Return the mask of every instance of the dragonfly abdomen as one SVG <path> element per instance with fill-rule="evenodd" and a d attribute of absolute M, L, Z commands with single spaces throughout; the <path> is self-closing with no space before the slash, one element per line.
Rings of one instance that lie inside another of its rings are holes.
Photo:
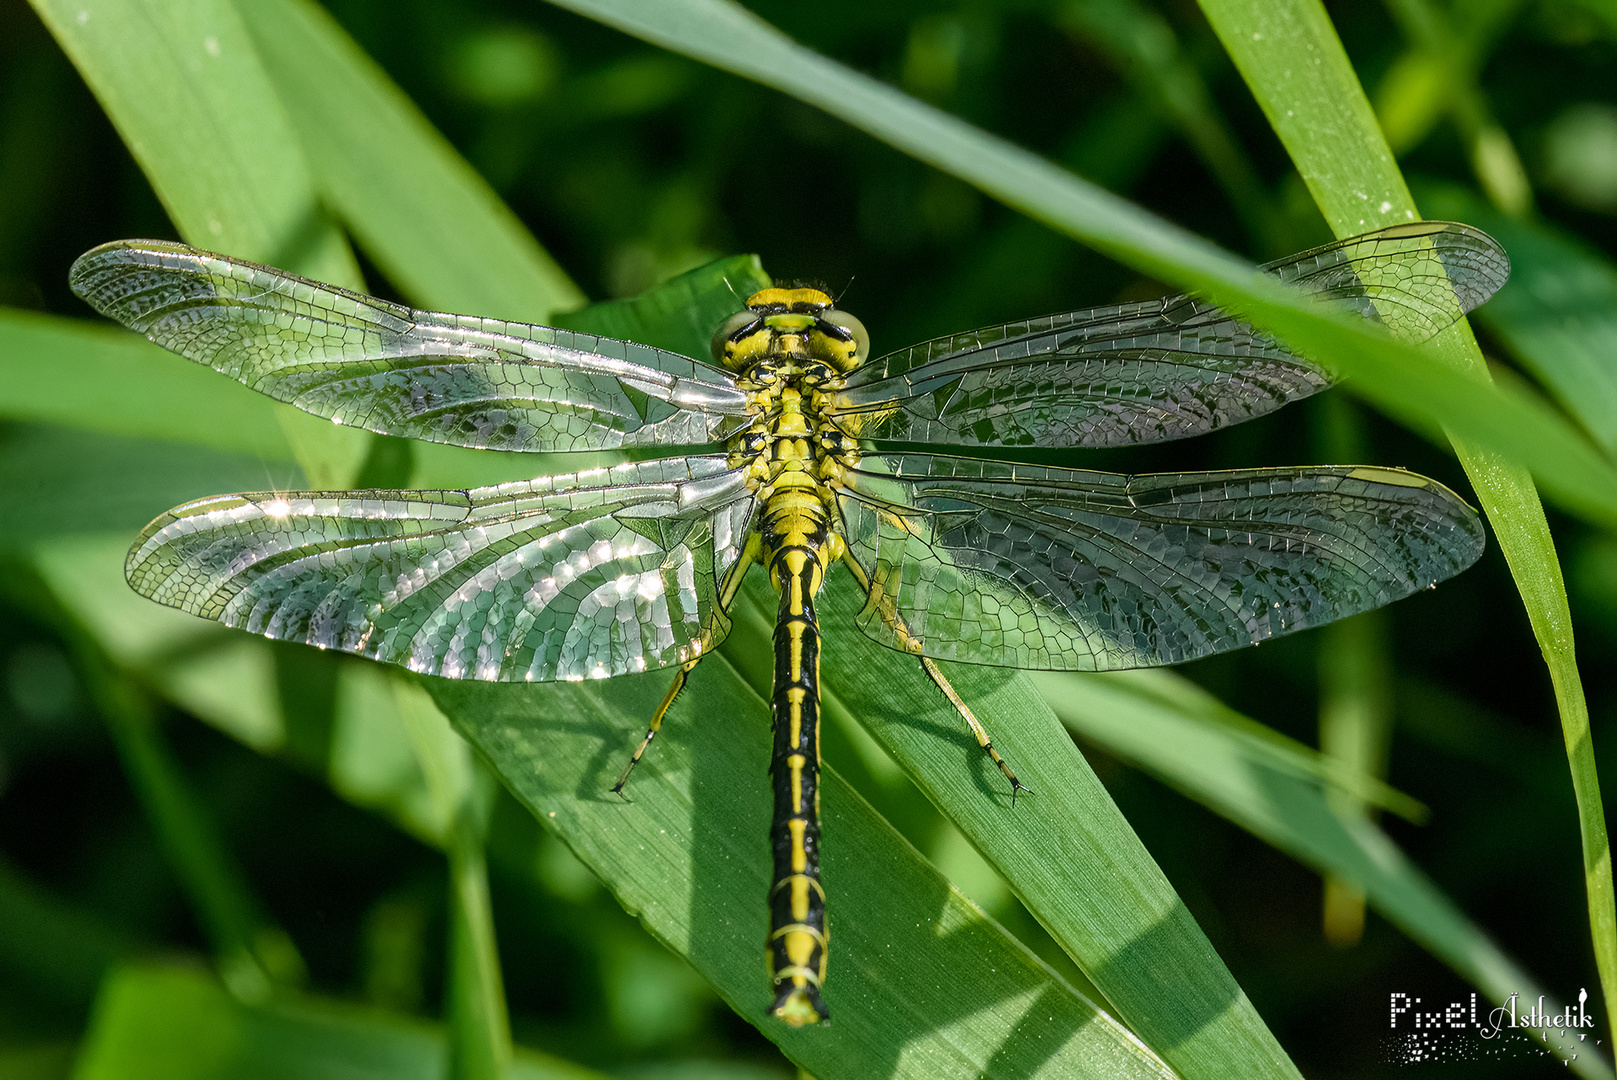
<path fill-rule="evenodd" d="M 824 577 L 823 557 L 827 547 L 827 516 L 811 491 L 789 490 L 772 498 L 765 511 L 764 537 L 771 579 L 781 592 L 774 639 L 775 661 L 772 698 L 773 746 L 771 773 L 775 803 L 770 833 L 774 870 L 769 901 L 771 920 L 765 958 L 776 990 L 771 1013 L 794 1026 L 815 1023 L 828 1015 L 819 995 L 826 971 L 827 941 L 824 894 L 819 878 L 819 631 L 813 603 Z"/>

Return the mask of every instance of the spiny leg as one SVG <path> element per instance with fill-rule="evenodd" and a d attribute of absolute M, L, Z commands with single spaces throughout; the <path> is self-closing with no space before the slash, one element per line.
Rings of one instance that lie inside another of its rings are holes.
<path fill-rule="evenodd" d="M 946 677 L 930 657 L 921 657 L 921 663 L 924 671 L 966 721 L 980 745 L 1012 785 L 1012 806 L 1020 792 L 1033 793 L 1032 789 L 1021 783 L 1002 757 L 993 746 L 986 729 L 963 700 Z"/>
<path fill-rule="evenodd" d="M 933 660 L 925 656 L 919 656 L 924 671 L 966 721 L 982 747 L 1012 785 L 1012 806 L 1020 792 L 1034 793 L 1032 789 L 1021 783 L 994 747 L 986 730 Z M 886 598 L 886 602 L 877 602 L 875 606 L 878 616 L 893 631 L 900 646 L 917 654 L 921 651 L 920 644 L 915 641 L 905 621 L 894 608 L 890 598 Z M 861 589 L 874 600 L 872 577 L 850 550 L 845 550 L 842 559 L 853 574 Z"/>
<path fill-rule="evenodd" d="M 689 674 L 700 661 L 701 656 L 680 668 L 664 698 L 655 712 L 645 736 L 610 791 L 621 796 L 633 770 L 660 729 L 664 717 L 685 685 Z"/>

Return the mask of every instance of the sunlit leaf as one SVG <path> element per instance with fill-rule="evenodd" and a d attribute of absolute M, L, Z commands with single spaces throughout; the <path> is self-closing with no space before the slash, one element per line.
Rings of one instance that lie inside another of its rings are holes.
<path fill-rule="evenodd" d="M 186 0 L 180 3 L 39 0 L 35 7 L 107 111 L 184 239 L 195 246 L 277 265 L 340 285 L 359 285 L 360 273 L 345 239 L 326 213 L 297 137 L 263 69 L 251 39 L 229 0 Z M 341 486 L 364 459 L 368 436 L 327 426 L 295 428 L 289 433 L 306 475 L 319 486 Z"/>

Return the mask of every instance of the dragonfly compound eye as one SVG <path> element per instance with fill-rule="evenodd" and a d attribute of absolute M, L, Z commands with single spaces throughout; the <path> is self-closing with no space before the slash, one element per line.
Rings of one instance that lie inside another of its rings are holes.
<path fill-rule="evenodd" d="M 857 367 L 868 358 L 870 350 L 870 340 L 868 332 L 860 320 L 847 312 L 833 308 L 819 312 L 820 331 L 830 338 L 851 347 L 843 357 L 839 357 L 837 366 L 846 371 Z"/>
<path fill-rule="evenodd" d="M 731 342 L 745 335 L 741 333 L 752 327 L 762 325 L 761 317 L 751 310 L 738 313 L 730 317 L 716 332 L 711 343 L 712 354 L 717 363 L 726 364 L 728 348 Z"/>

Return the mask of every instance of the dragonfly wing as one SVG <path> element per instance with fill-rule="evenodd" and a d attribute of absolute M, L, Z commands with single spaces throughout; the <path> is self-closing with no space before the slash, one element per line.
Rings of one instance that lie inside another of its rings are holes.
<path fill-rule="evenodd" d="M 125 241 L 98 247 L 76 261 L 69 279 L 75 292 L 102 313 L 144 334 L 155 343 L 315 415 L 378 432 L 472 447 L 519 451 L 563 451 L 658 445 L 700 445 L 722 440 L 743 422 L 746 398 L 726 371 L 666 351 L 554 328 L 415 310 L 254 264 L 162 241 Z"/>
<path fill-rule="evenodd" d="M 872 362 L 852 374 L 836 405 L 848 433 L 866 438 L 947 445 L 1101 447 L 1154 442 L 1193 436 L 1259 416 L 1329 385 L 1330 374 L 1242 320 L 1193 297 L 1179 296 L 1151 302 L 1092 309 L 993 327 L 927 342 Z M 1508 257 L 1492 238 L 1469 226 L 1445 222 L 1421 222 L 1386 229 L 1305 252 L 1264 268 L 1325 302 L 1344 305 L 1384 324 L 1397 337 L 1414 342 L 1432 336 L 1486 300 L 1509 277 Z"/>
<path fill-rule="evenodd" d="M 253 493 L 212 497 L 175 508 L 149 525 L 127 556 L 126 575 L 134 590 L 165 604 L 259 634 L 354 653 L 437 676 L 494 681 L 550 681 L 603 677 L 685 663 L 723 639 L 731 624 L 717 599 L 727 575 L 739 569 L 754 496 L 721 456 L 646 462 L 466 491 L 392 491 Z"/>
<path fill-rule="evenodd" d="M 1485 538 L 1476 513 L 1444 486 L 1403 470 L 1343 467 L 1128 476 L 928 455 L 896 455 L 868 459 L 838 495 L 849 553 L 869 583 L 859 626 L 884 645 L 941 659 L 1049 670 L 1108 670 L 1169 664 L 1247 645 L 1384 605 L 1456 574 L 1480 557 Z"/>

